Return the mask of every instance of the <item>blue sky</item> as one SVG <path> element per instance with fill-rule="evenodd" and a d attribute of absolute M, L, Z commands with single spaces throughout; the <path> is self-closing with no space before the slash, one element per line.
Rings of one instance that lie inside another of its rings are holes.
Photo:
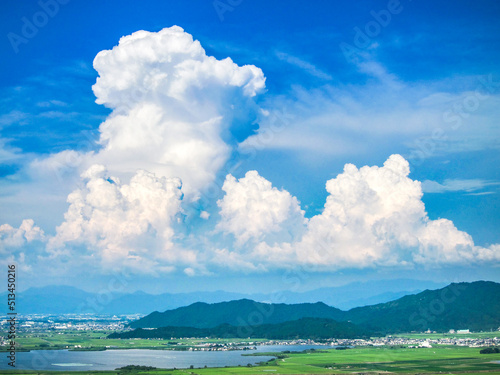
<path fill-rule="evenodd" d="M 44 0 L 1 4 L 0 135 L 0 249 L 4 262 L 17 262 L 26 275 L 24 287 L 43 284 L 69 284 L 97 290 L 115 273 L 126 272 L 135 282 L 134 288 L 168 292 L 173 286 L 158 280 L 183 280 L 176 290 L 235 289 L 239 279 L 248 289 L 283 288 L 283 272 L 306 273 L 302 288 L 404 276 L 413 271 L 416 278 L 437 281 L 488 279 L 499 281 L 500 239 L 499 111 L 500 5 L 494 1 L 439 3 L 427 1 L 349 2 L 208 1 L 88 2 Z M 111 53 L 97 55 L 118 45 L 120 38 L 132 35 Z M 80 285 L 82 267 L 89 281 Z"/>

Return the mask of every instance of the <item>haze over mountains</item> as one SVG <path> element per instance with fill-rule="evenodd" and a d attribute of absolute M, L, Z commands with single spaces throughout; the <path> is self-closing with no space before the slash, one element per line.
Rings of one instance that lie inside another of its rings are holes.
<path fill-rule="evenodd" d="M 500 283 L 478 281 L 471 283 L 454 283 L 437 290 L 429 290 L 413 295 L 409 295 L 390 302 L 355 308 L 345 311 L 329 306 L 321 302 L 297 304 L 269 304 L 252 301 L 247 299 L 211 304 L 198 302 L 188 306 L 162 312 L 154 312 L 130 324 L 135 331 L 123 333 L 124 337 L 178 337 L 194 335 L 228 337 L 238 332 L 238 337 L 260 337 L 277 338 L 296 337 L 299 331 L 303 338 L 323 337 L 322 330 L 328 329 L 329 335 L 341 334 L 345 338 L 354 336 L 363 337 L 370 334 L 382 334 L 429 330 L 441 332 L 446 332 L 452 329 L 469 329 L 473 331 L 496 330 L 500 327 Z M 242 332 L 249 329 L 247 334 Z"/>
<path fill-rule="evenodd" d="M 70 286 L 51 286 L 28 289 L 17 294 L 19 310 L 26 314 L 33 313 L 59 314 L 72 313 L 133 314 L 135 313 L 147 314 L 153 311 L 163 311 L 188 305 L 197 302 L 214 303 L 242 299 L 249 299 L 260 302 L 289 303 L 311 303 L 320 302 L 345 310 L 355 307 L 369 305 L 391 301 L 409 294 L 414 294 L 426 289 L 436 289 L 447 284 L 434 282 L 406 279 L 373 281 L 369 283 L 353 283 L 337 287 L 321 288 L 302 293 L 290 291 L 275 293 L 245 294 L 222 291 L 204 292 L 150 294 L 142 292 L 127 293 L 104 290 L 100 293 L 90 293 Z"/>

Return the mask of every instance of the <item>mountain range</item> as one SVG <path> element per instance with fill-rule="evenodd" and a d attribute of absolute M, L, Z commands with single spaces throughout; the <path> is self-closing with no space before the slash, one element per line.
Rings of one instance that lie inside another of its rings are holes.
<path fill-rule="evenodd" d="M 31 288 L 16 294 L 18 310 L 28 314 L 33 313 L 50 314 L 85 313 L 85 312 L 107 314 L 147 314 L 154 310 L 161 311 L 181 307 L 197 302 L 214 303 L 242 299 L 249 299 L 260 302 L 268 302 L 272 303 L 285 302 L 289 304 L 322 302 L 330 306 L 345 310 L 360 306 L 371 305 L 395 300 L 405 295 L 417 293 L 425 289 L 434 289 L 445 286 L 445 283 L 407 279 L 398 279 L 394 280 L 379 280 L 366 283 L 358 282 L 336 287 L 321 288 L 305 292 L 285 291 L 277 293 L 246 294 L 223 291 L 206 291 L 183 293 L 150 294 L 139 291 L 131 293 L 125 292 L 109 292 L 105 290 L 100 293 L 87 292 L 77 288 L 68 286 L 50 286 L 35 288 Z M 1 293 L 0 298 L 6 298 L 6 293 Z"/>
<path fill-rule="evenodd" d="M 244 299 L 211 304 L 199 302 L 187 306 L 161 312 L 156 311 L 130 324 L 130 328 L 190 327 L 196 329 L 214 329 L 224 325 L 229 331 L 237 327 L 251 327 L 252 329 L 266 325 L 279 325 L 287 322 L 298 321 L 303 318 L 326 319 L 331 322 L 354 324 L 360 331 L 384 334 L 392 333 L 431 330 L 441 332 L 445 332 L 451 329 L 490 330 L 497 329 L 500 325 L 500 283 L 485 281 L 478 281 L 471 283 L 453 283 L 443 288 L 435 290 L 426 290 L 417 294 L 405 296 L 394 301 L 356 308 L 344 311 L 321 302 L 296 304 L 270 304 Z"/>
<path fill-rule="evenodd" d="M 239 338 L 261 338 L 287 340 L 305 338 L 317 340 L 320 339 L 326 339 L 334 337 L 347 339 L 362 338 L 368 338 L 374 333 L 363 327 L 358 326 L 349 322 L 338 322 L 332 319 L 304 317 L 296 320 L 291 320 L 279 323 L 271 324 L 258 324 L 243 326 L 237 326 L 229 324 L 221 324 L 215 327 L 207 328 L 203 328 L 176 326 L 161 327 L 154 329 L 147 329 L 139 328 L 132 331 L 118 332 L 109 335 L 108 338 L 120 338 L 124 339 L 137 338 L 152 338 L 167 339 L 187 337 Z"/>

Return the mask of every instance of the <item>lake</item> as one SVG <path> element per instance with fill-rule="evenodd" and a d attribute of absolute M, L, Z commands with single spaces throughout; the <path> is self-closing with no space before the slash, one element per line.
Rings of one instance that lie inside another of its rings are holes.
<path fill-rule="evenodd" d="M 257 345 L 257 350 L 219 351 L 173 351 L 167 350 L 133 349 L 94 351 L 42 350 L 16 353 L 16 369 L 29 370 L 77 371 L 98 370 L 111 370 L 128 365 L 143 365 L 161 368 L 189 368 L 192 364 L 196 369 L 204 366 L 213 367 L 236 366 L 240 365 L 245 366 L 249 363 L 254 364 L 274 358 L 269 356 L 242 356 L 242 354 L 248 354 L 257 352 L 300 351 L 307 349 L 320 349 L 331 348 L 330 346 L 308 345 Z M 0 369 L 14 369 L 7 364 L 8 360 L 4 359 L 0 363 Z M 0 353 L 0 355 L 6 357 L 9 353 Z"/>

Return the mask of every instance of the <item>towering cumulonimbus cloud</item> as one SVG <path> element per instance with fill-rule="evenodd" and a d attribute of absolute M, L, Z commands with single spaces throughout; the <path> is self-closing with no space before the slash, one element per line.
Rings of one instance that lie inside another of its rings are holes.
<path fill-rule="evenodd" d="M 259 110 L 252 99 L 265 88 L 265 79 L 261 70 L 252 65 L 238 66 L 229 58 L 219 60 L 206 54 L 200 43 L 178 26 L 174 26 L 157 32 L 139 31 L 120 39 L 119 44 L 112 49 L 101 51 L 94 60 L 94 67 L 100 75 L 93 87 L 97 103 L 111 108 L 112 112 L 100 126 L 99 150 L 85 154 L 79 154 L 78 165 L 87 169 L 82 175 L 84 186 L 68 196 L 69 208 L 54 238 L 50 239 L 49 250 L 54 253 L 78 247 L 96 252 L 95 256 L 104 266 L 121 264 L 137 268 L 146 264 L 145 269 L 169 270 L 180 264 L 189 264 L 195 268 L 196 258 L 195 252 L 174 246 L 176 215 L 181 213 L 181 195 L 188 205 L 199 198 L 201 190 L 214 181 L 216 173 L 227 162 L 232 147 L 227 137 L 231 129 L 233 117 L 240 111 Z M 39 167 L 52 165 L 58 154 L 38 163 Z M 201 217 L 208 220 L 209 212 L 201 212 Z"/>
<path fill-rule="evenodd" d="M 154 173 L 159 176 L 176 177 L 182 179 L 184 192 L 189 198 L 196 199 L 201 189 L 214 180 L 216 172 L 226 163 L 232 149 L 223 136 L 230 129 L 234 115 L 239 111 L 246 111 L 255 106 L 252 98 L 265 88 L 265 79 L 261 70 L 253 65 L 238 66 L 229 58 L 219 60 L 206 54 L 200 43 L 178 26 L 174 26 L 157 32 L 139 31 L 121 38 L 119 44 L 111 50 L 100 51 L 93 62 L 99 76 L 93 90 L 97 98 L 96 102 L 114 110 L 100 126 L 100 142 L 102 149 L 90 158 L 91 163 L 105 164 L 109 171 L 119 176 L 132 175 L 137 169 L 143 169 Z"/>

